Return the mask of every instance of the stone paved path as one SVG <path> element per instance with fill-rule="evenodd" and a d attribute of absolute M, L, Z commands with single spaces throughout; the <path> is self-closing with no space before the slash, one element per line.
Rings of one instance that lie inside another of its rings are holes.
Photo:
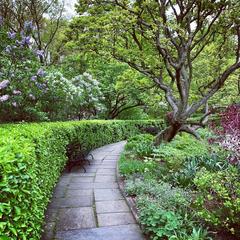
<path fill-rule="evenodd" d="M 48 240 L 52 239 L 61 240 L 143 240 L 144 238 L 131 213 L 129 208 L 120 192 L 116 179 L 116 171 L 117 163 L 120 154 L 123 149 L 125 142 L 120 142 L 113 144 L 107 145 L 92 151 L 94 158 L 90 166 L 86 166 L 87 173 L 83 173 L 83 169 L 74 169 L 69 173 L 64 173 L 60 179 L 54 191 L 53 197 L 48 209 L 46 216 L 46 223 L 45 230 L 41 240 Z"/>

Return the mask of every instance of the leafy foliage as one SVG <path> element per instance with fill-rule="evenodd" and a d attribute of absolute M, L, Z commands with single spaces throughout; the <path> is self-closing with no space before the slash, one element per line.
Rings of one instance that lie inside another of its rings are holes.
<path fill-rule="evenodd" d="M 157 87 L 157 91 L 162 92 L 168 105 L 166 110 L 172 111 L 172 118 L 167 129 L 162 134 L 157 136 L 156 144 L 160 144 L 161 140 L 171 141 L 177 133 L 183 131 L 194 134 L 195 130 L 189 120 L 195 113 L 203 114 L 203 109 L 208 103 L 223 104 L 222 98 L 227 95 L 227 101 L 238 98 L 237 94 L 238 74 L 240 67 L 240 55 L 239 48 L 240 42 L 239 19 L 236 13 L 240 8 L 239 1 L 234 0 L 226 1 L 156 1 L 143 0 L 139 1 L 83 0 L 78 0 L 76 8 L 79 15 L 71 21 L 68 38 L 74 49 L 80 49 L 86 52 L 96 53 L 108 59 L 115 59 L 120 62 L 126 63 L 133 69 L 149 78 Z M 158 103 L 162 102 L 160 98 L 155 98 Z M 197 125 L 201 125 L 203 121 L 198 121 Z M 235 94 L 224 94 L 228 91 Z M 218 92 L 219 96 L 213 99 Z M 131 84 L 135 81 L 131 79 Z"/>
<path fill-rule="evenodd" d="M 136 202 L 139 213 L 140 222 L 143 226 L 146 233 L 153 239 L 178 239 L 178 237 L 184 235 L 189 237 L 194 228 L 195 224 L 193 220 L 192 216 L 187 214 L 186 211 L 190 206 L 191 200 L 188 193 L 183 190 L 179 188 L 173 188 L 170 184 L 162 182 L 158 182 L 152 179 L 130 178 L 126 183 L 126 190 L 127 194 L 132 195 L 137 195 L 137 202 Z"/>
<path fill-rule="evenodd" d="M 169 143 L 165 143 L 161 144 L 158 148 L 153 149 L 154 154 L 153 155 L 155 159 L 159 161 L 163 161 L 168 167 L 168 168 L 178 170 L 176 169 L 182 168 L 181 167 L 187 159 L 191 157 L 208 155 L 208 148 L 207 143 L 202 140 L 200 141 L 196 139 L 192 136 L 184 133 L 184 134 L 176 136 L 174 140 Z"/>
<path fill-rule="evenodd" d="M 213 172 L 208 171 L 204 168 L 199 171 L 195 177 L 194 182 L 196 186 L 198 191 L 195 203 L 198 209 L 197 214 L 206 221 L 218 229 L 222 227 L 227 229 L 233 234 L 239 236 L 240 208 L 240 184 L 239 182 L 240 178 L 239 169 L 233 167 L 221 171 Z"/>
<path fill-rule="evenodd" d="M 120 163 L 119 170 L 122 176 L 130 176 L 133 174 L 140 174 L 147 173 L 151 174 L 152 171 L 156 168 L 157 168 L 157 164 L 155 161 L 146 159 L 145 160 L 141 160 L 132 158 L 127 157 L 124 155 L 122 155 L 120 159 Z"/>
<path fill-rule="evenodd" d="M 153 239 L 213 239 L 219 239 L 223 233 L 226 237 L 238 238 L 240 236 L 239 227 L 239 201 L 240 197 L 239 192 L 239 181 L 240 175 L 239 168 L 228 161 L 228 152 L 217 145 L 208 143 L 207 137 L 211 138 L 216 135 L 203 129 L 199 134 L 206 139 L 200 141 L 187 134 L 179 135 L 171 142 L 167 144 L 162 144 L 158 147 L 152 146 L 152 154 L 146 158 L 144 152 L 141 156 L 136 154 L 137 150 L 132 145 L 131 140 L 127 143 L 125 152 L 120 162 L 120 172 L 125 178 L 125 191 L 135 199 L 139 215 L 140 221 L 143 226 L 145 232 Z M 140 134 L 139 139 L 144 138 Z M 210 235 L 207 228 L 210 228 Z M 128 144 L 130 144 L 130 151 Z"/>
<path fill-rule="evenodd" d="M 1 199 L 0 212 L 1 219 L 0 230 L 1 234 L 12 239 L 39 239 L 41 232 L 41 227 L 44 216 L 44 212 L 51 196 L 52 190 L 56 183 L 67 160 L 66 153 L 66 147 L 68 143 L 74 140 L 84 145 L 87 150 L 109 143 L 125 139 L 136 134 L 139 130 L 139 126 L 145 126 L 152 125 L 154 122 L 128 121 L 83 121 L 79 122 L 65 122 L 34 124 L 28 124 L 4 125 L 1 127 L 0 140 L 0 150 L 1 192 L 0 201 Z"/>
<path fill-rule="evenodd" d="M 151 154 L 153 146 L 153 141 L 154 137 L 152 135 L 148 134 L 140 134 L 142 135 L 137 135 L 133 137 L 131 137 L 128 141 L 128 143 L 125 149 L 128 151 L 132 152 L 138 156 L 148 156 Z"/>

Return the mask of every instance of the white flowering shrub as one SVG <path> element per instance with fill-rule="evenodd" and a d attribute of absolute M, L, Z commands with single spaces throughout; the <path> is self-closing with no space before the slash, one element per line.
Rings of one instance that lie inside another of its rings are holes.
<path fill-rule="evenodd" d="M 79 119 L 80 118 L 90 118 L 97 115 L 98 114 L 104 110 L 104 106 L 101 104 L 101 100 L 104 98 L 102 93 L 101 90 L 99 82 L 95 79 L 93 78 L 91 74 L 85 72 L 81 75 L 76 76 L 71 80 L 74 85 L 75 85 L 76 89 L 76 93 L 74 103 L 75 111 Z"/>

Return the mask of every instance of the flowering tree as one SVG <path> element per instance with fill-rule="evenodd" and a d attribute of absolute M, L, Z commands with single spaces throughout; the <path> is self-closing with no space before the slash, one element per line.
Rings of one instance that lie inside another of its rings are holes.
<path fill-rule="evenodd" d="M 6 26 L 13 31 L 16 32 L 24 31 L 25 26 L 24 26 L 26 22 L 31 21 L 31 24 L 34 26 L 35 30 L 32 35 L 32 39 L 36 47 L 41 53 L 38 57 L 42 63 L 47 63 L 47 59 L 49 56 L 50 48 L 54 41 L 61 24 L 64 7 L 63 1 L 59 0 L 30 0 L 32 1 L 26 0 L 17 1 L 11 0 L 1 0 L 0 16 L 4 17 Z"/>
<path fill-rule="evenodd" d="M 1 42 L 0 47 L 0 51 L 1 55 L 0 60 L 0 120 L 1 122 L 26 120 L 24 121 L 43 120 L 59 120 L 73 118 L 88 118 L 99 113 L 102 107 L 99 101 L 102 97 L 98 82 L 88 73 L 71 78 L 67 78 L 53 68 L 53 70 L 44 70 L 39 61 L 39 57 L 43 57 L 43 52 L 38 49 L 32 44 L 33 40 L 34 27 L 33 23 L 28 21 L 24 23 L 24 28 L 19 32 L 14 32 L 9 30 L 4 23 L 4 19 L 1 18 L 0 33 Z"/>
<path fill-rule="evenodd" d="M 37 58 L 41 52 L 37 51 L 36 52 L 30 48 L 32 40 L 31 36 L 32 30 L 32 22 L 25 22 L 23 31 L 19 32 L 13 32 L 4 25 L 4 19 L 0 18 L 0 42 L 1 40 L 0 49 L 0 93 L 0 121 L 4 121 L 35 120 L 37 116 L 37 103 L 48 89 L 44 78 L 45 73 L 40 64 Z"/>

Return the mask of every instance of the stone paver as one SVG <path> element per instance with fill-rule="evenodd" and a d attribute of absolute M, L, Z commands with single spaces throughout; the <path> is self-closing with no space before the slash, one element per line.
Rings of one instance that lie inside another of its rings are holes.
<path fill-rule="evenodd" d="M 91 196 L 79 196 L 77 197 L 56 198 L 54 199 L 53 200 L 50 204 L 50 208 L 64 208 L 77 207 L 81 207 L 92 206 L 93 204 L 93 197 Z"/>
<path fill-rule="evenodd" d="M 71 190 L 73 189 L 68 189 L 66 192 L 66 196 L 69 197 L 74 197 L 78 198 L 78 196 L 92 196 L 93 192 L 93 190 L 91 189 L 79 189 Z"/>
<path fill-rule="evenodd" d="M 118 200 L 123 199 L 123 198 L 122 194 L 121 194 L 119 189 L 94 189 L 95 201 L 103 201 L 114 200 Z"/>
<path fill-rule="evenodd" d="M 93 208 L 89 207 L 83 207 L 81 208 L 72 208 L 66 209 L 68 208 L 62 209 L 60 210 L 59 215 L 59 219 L 56 225 L 57 230 L 61 230 L 61 231 L 74 229 L 87 228 L 92 228 L 96 227 L 96 225 Z"/>
<path fill-rule="evenodd" d="M 116 180 L 116 176 L 110 175 L 99 175 L 97 174 L 95 178 L 95 182 L 97 183 L 98 182 L 102 182 L 100 183 L 104 182 L 102 183 L 111 182 L 115 182 Z"/>
<path fill-rule="evenodd" d="M 100 213 L 104 213 L 125 212 L 129 212 L 129 210 L 128 206 L 125 201 L 126 200 L 115 200 L 113 201 L 102 201 L 96 202 L 96 210 L 97 214 Z"/>
<path fill-rule="evenodd" d="M 86 174 L 80 166 L 75 168 L 69 173 L 64 173 L 57 184 L 53 194 L 52 200 L 46 213 L 44 232 L 42 236 L 42 240 L 48 240 L 52 239 L 57 240 L 144 240 L 142 233 L 120 191 L 117 181 L 116 174 L 117 162 L 123 149 L 125 142 L 119 142 L 119 143 L 107 145 L 92 151 L 94 158 L 90 165 L 86 165 Z"/>
<path fill-rule="evenodd" d="M 135 220 L 130 212 L 126 212 L 128 213 L 110 213 L 98 214 L 98 223 L 100 227 L 109 226 L 121 225 L 130 224 L 134 224 L 135 222 Z"/>
<path fill-rule="evenodd" d="M 131 225 L 124 225 L 107 227 L 103 227 L 90 229 L 86 229 L 70 231 L 58 232 L 56 236 L 56 240 L 144 240 L 144 239 L 138 225 L 134 224 L 129 224 Z"/>

